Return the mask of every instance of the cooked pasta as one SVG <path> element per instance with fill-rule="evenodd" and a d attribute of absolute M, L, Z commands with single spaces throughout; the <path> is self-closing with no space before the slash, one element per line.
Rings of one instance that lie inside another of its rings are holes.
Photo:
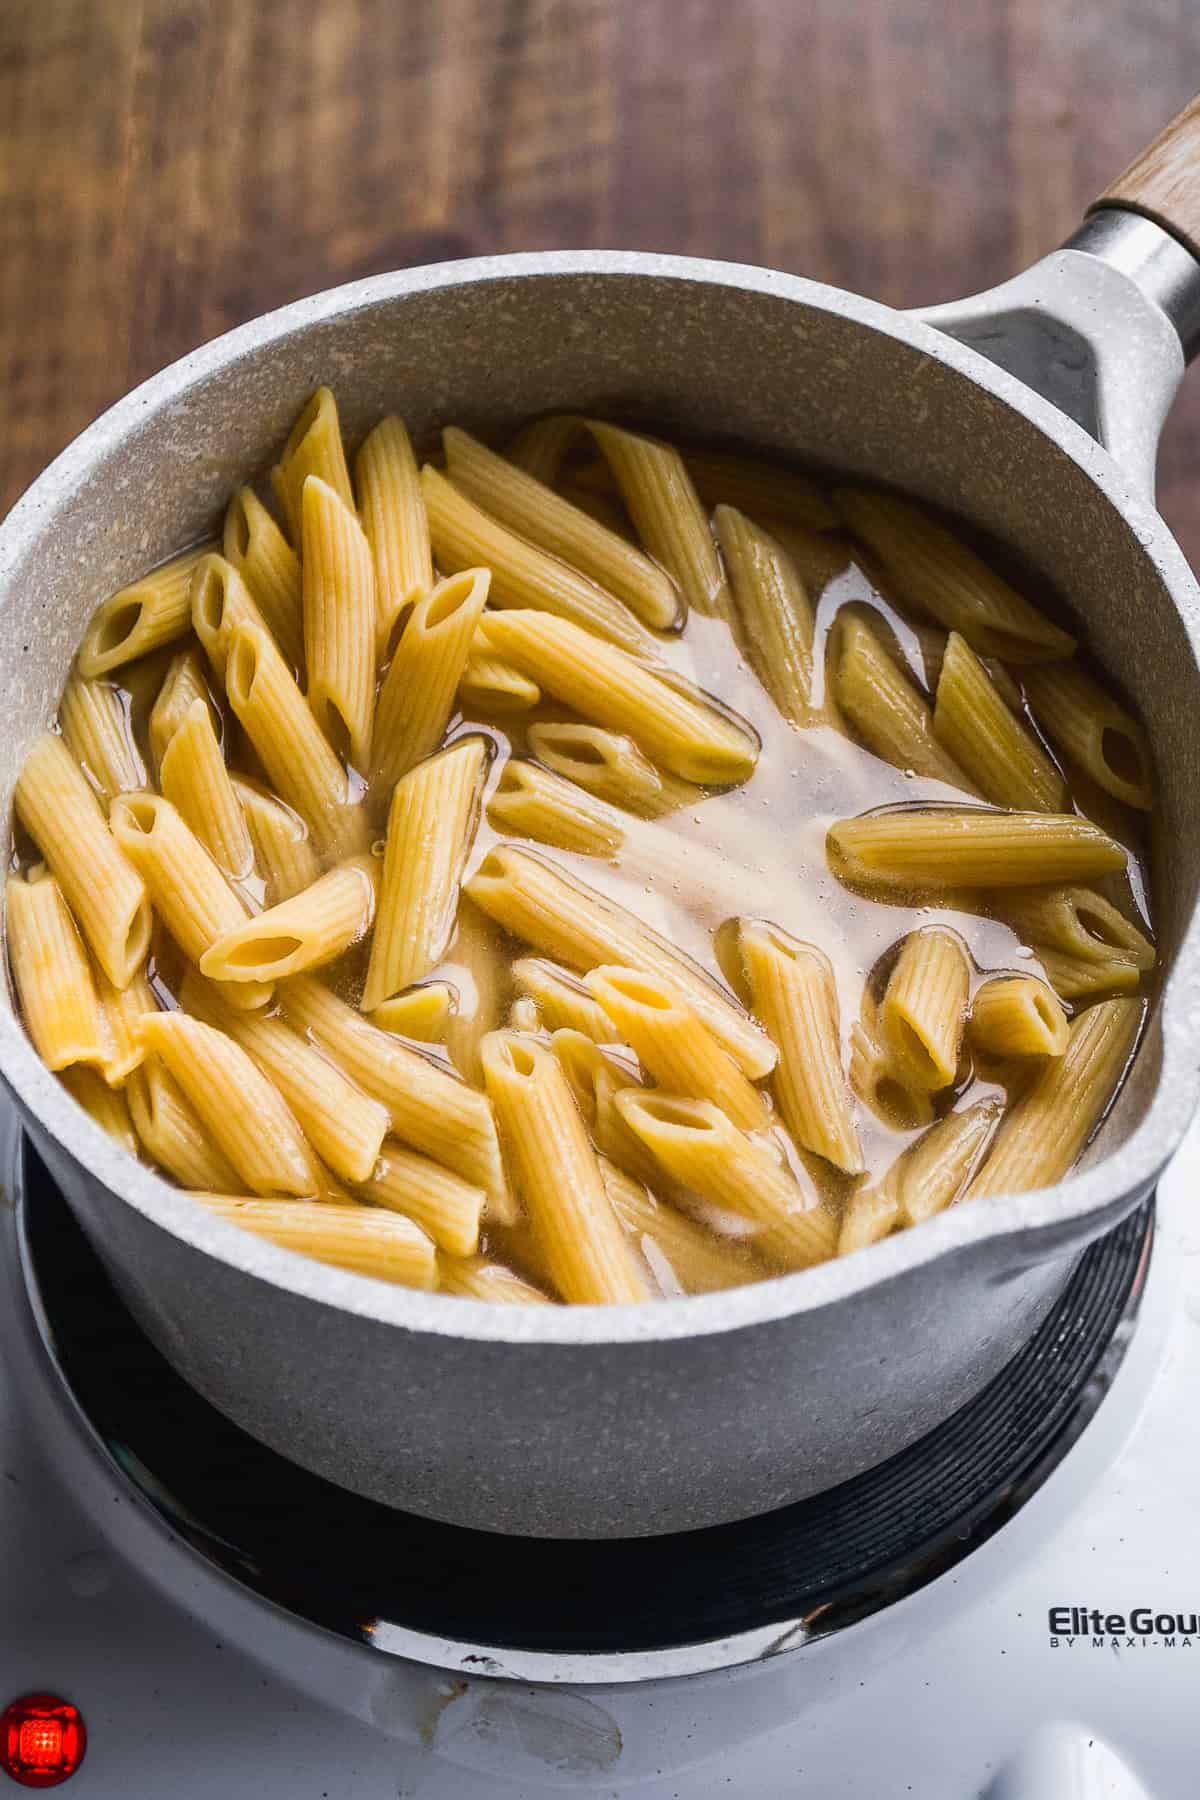
<path fill-rule="evenodd" d="M 317 388 L 267 477 L 229 497 L 220 545 L 201 544 L 99 602 L 64 685 L 55 729 L 36 737 L 18 779 L 5 911 L 14 993 L 34 1045 L 84 1111 L 119 1144 L 242 1229 L 343 1269 L 486 1304 L 625 1303 L 711 1294 L 867 1248 L 954 1205 L 1062 1179 L 1121 1084 L 1158 977 L 1147 847 L 1156 840 L 1155 783 L 1147 736 L 1030 581 L 1012 585 L 975 546 L 904 498 L 848 487 L 740 450 L 713 449 L 569 412 L 534 420 L 496 449 L 453 420 L 384 418 L 345 448 L 333 392 Z"/>

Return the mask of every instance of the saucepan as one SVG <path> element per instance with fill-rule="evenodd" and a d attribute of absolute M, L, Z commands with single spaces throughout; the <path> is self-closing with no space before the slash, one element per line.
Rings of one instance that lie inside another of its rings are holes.
<path fill-rule="evenodd" d="M 1024 274 L 985 295 L 912 315 L 791 275 L 707 260 L 591 251 L 482 258 L 382 275 L 307 299 L 238 329 L 161 372 L 102 417 L 47 469 L 0 528 L 0 817 L 30 739 L 52 716 L 72 653 L 96 599 L 214 527 L 229 490 L 268 466 L 308 394 L 322 381 L 334 386 L 349 435 L 395 408 L 418 437 L 449 418 L 496 439 L 528 416 L 562 408 L 636 416 L 691 437 L 717 436 L 896 486 L 971 521 L 1053 585 L 1142 712 L 1155 748 L 1162 823 L 1156 871 L 1164 985 L 1130 1079 L 1079 1170 L 1051 1189 L 963 1205 L 868 1250 L 803 1273 L 709 1296 L 616 1309 L 504 1307 L 407 1291 L 298 1258 L 212 1216 L 112 1145 L 39 1062 L 11 1008 L 0 1006 L 0 1067 L 31 1136 L 135 1316 L 169 1360 L 218 1408 L 294 1462 L 397 1508 L 499 1533 L 594 1537 L 664 1533 L 752 1516 L 838 1483 L 901 1449 L 953 1413 L 1000 1371 L 1047 1314 L 1083 1247 L 1147 1198 L 1197 1104 L 1200 1038 L 1200 592 L 1153 504 L 1155 445 L 1164 414 L 1200 334 L 1200 102 L 1194 102 L 1102 200 L 1069 242 Z"/>

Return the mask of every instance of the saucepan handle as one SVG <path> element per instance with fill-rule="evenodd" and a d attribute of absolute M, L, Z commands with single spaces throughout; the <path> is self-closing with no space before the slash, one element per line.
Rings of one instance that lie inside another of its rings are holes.
<path fill-rule="evenodd" d="M 1089 209 L 1091 213 L 1110 208 L 1124 209 L 1145 216 L 1174 237 L 1200 260 L 1200 95 L 1196 96 L 1175 116 Z"/>

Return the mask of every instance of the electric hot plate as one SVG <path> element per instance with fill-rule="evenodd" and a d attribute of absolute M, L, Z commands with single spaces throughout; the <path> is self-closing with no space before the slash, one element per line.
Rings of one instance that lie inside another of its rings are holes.
<path fill-rule="evenodd" d="M 931 1581 L 992 1536 L 1048 1475 L 1091 1418 L 1130 1339 L 1153 1232 L 1151 1202 L 1082 1254 L 1059 1301 L 1028 1345 L 976 1399 L 907 1451 L 847 1483 L 761 1518 L 672 1536 L 615 1541 L 524 1540 L 443 1525 L 353 1495 L 282 1458 L 227 1421 L 176 1374 L 132 1320 L 43 1165 L 27 1145 L 17 1221 L 25 1278 L 39 1332 L 87 1430 L 140 1496 L 203 1559 L 299 1619 L 386 1652 L 457 1671 L 530 1680 L 635 1681 L 751 1661 L 837 1631 Z"/>

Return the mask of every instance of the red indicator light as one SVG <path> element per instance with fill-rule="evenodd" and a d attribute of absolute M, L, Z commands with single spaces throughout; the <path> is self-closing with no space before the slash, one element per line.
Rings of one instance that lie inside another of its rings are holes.
<path fill-rule="evenodd" d="M 85 1757 L 87 1739 L 83 1718 L 75 1707 L 54 1694 L 33 1693 L 13 1701 L 0 1716 L 0 1766 L 17 1784 L 30 1788 L 51 1788 L 64 1782 L 76 1772 Z"/>

